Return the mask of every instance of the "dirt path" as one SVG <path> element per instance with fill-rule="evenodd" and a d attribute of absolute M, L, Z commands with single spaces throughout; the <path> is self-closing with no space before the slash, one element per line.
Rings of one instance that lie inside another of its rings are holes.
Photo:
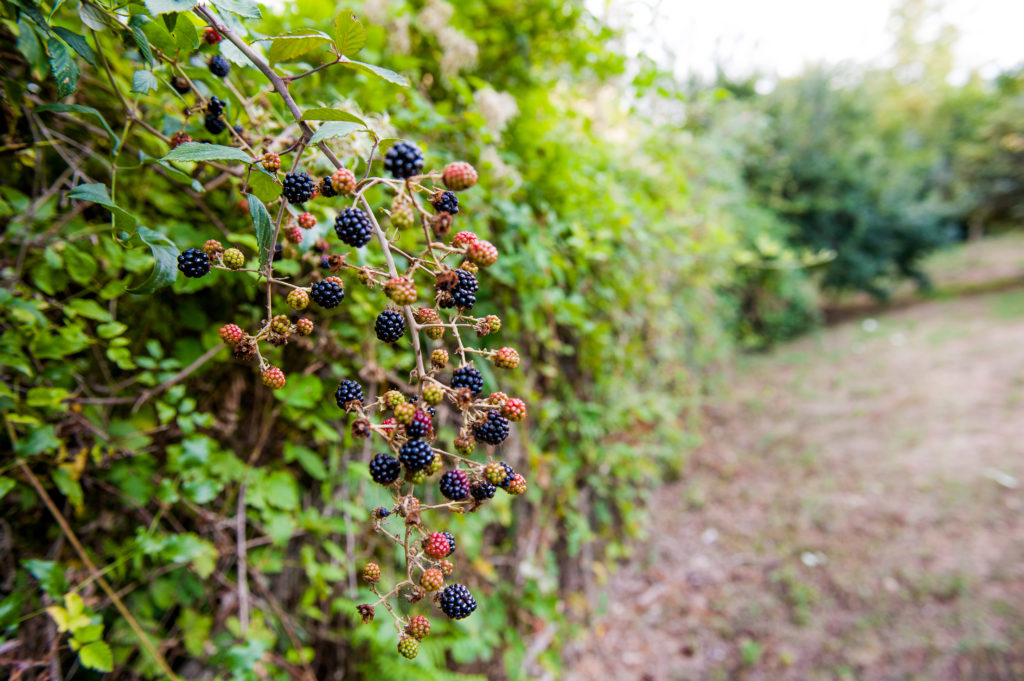
<path fill-rule="evenodd" d="M 650 540 L 635 563 L 612 577 L 605 614 L 572 654 L 572 681 L 730 679 L 863 679 L 867 680 L 1024 679 L 1024 291 L 927 304 L 877 319 L 843 324 L 763 357 L 746 359 L 736 370 L 728 406 L 714 411 L 708 445 L 687 465 L 684 481 L 659 491 Z"/>

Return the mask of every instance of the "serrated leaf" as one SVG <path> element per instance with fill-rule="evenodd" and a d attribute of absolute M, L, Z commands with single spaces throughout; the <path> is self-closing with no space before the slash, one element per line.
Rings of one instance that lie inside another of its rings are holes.
<path fill-rule="evenodd" d="M 220 52 L 227 60 L 240 67 L 247 67 L 254 66 L 248 57 L 234 44 L 227 41 L 222 41 L 219 46 Z"/>
<path fill-rule="evenodd" d="M 135 93 L 145 94 L 158 87 L 158 82 L 156 77 L 151 71 L 144 69 L 139 69 L 134 72 L 133 77 L 133 85 L 131 91 Z"/>
<path fill-rule="evenodd" d="M 323 32 L 310 29 L 304 29 L 273 37 L 269 53 L 270 61 L 276 63 L 290 60 L 330 42 L 332 38 Z"/>
<path fill-rule="evenodd" d="M 138 15 L 131 18 L 138 19 L 137 24 L 142 30 L 151 44 L 167 55 L 174 55 L 178 47 L 175 40 L 162 22 L 152 21 L 147 17 Z"/>
<path fill-rule="evenodd" d="M 140 238 L 150 248 L 154 258 L 154 266 L 147 280 L 141 285 L 133 289 L 128 289 L 128 293 L 143 294 L 148 294 L 173 282 L 177 275 L 177 257 L 179 252 L 172 242 L 160 233 L 141 225 L 136 232 Z"/>
<path fill-rule="evenodd" d="M 58 97 L 62 98 L 71 94 L 76 90 L 80 73 L 78 67 L 66 46 L 58 38 L 52 37 L 47 40 L 47 49 L 51 71 L 57 83 L 58 91 Z"/>
<path fill-rule="evenodd" d="M 219 10 L 226 12 L 230 12 L 246 18 L 255 19 L 260 19 L 261 15 L 259 7 L 256 3 L 249 0 L 211 0 L 211 4 Z"/>
<path fill-rule="evenodd" d="M 335 43 L 339 54 L 351 57 L 358 53 L 367 42 L 367 32 L 365 27 L 359 22 L 354 13 L 348 10 L 343 10 L 334 17 L 335 35 Z"/>
<path fill-rule="evenodd" d="M 367 124 L 357 116 L 346 111 L 325 107 L 319 107 L 306 110 L 302 118 L 303 121 L 345 121 L 359 124 L 360 126 L 367 127 Z"/>
<path fill-rule="evenodd" d="M 197 0 L 144 0 L 147 9 L 154 15 L 163 14 L 171 12 L 182 12 L 190 10 L 197 4 Z"/>
<path fill-rule="evenodd" d="M 97 31 L 105 31 L 107 28 L 107 17 L 103 12 L 89 4 L 82 3 L 79 8 L 78 14 L 83 23 L 92 30 Z"/>
<path fill-rule="evenodd" d="M 69 620 L 67 612 L 63 607 L 57 606 L 48 606 L 45 610 L 57 626 L 58 632 L 63 633 L 67 632 L 69 628 L 68 625 Z"/>
<path fill-rule="evenodd" d="M 102 672 L 110 672 L 113 668 L 113 659 L 112 652 L 108 644 L 102 641 L 94 641 L 81 647 L 78 653 L 80 663 L 84 666 L 91 669 Z"/>
<path fill-rule="evenodd" d="M 195 26 L 189 18 L 189 13 L 181 13 L 177 15 L 173 33 L 178 47 L 185 50 L 191 50 L 198 46 L 199 42 L 199 35 Z"/>
<path fill-rule="evenodd" d="M 274 177 L 258 166 L 253 166 L 248 179 L 249 184 L 253 194 L 265 203 L 271 202 L 279 197 L 283 190 L 282 185 L 275 180 Z"/>
<path fill-rule="evenodd" d="M 120 207 L 109 197 L 106 186 L 101 183 L 79 185 L 67 193 L 67 198 L 89 201 L 103 206 L 112 212 L 116 226 L 121 229 L 132 229 L 137 223 L 137 218 Z"/>
<path fill-rule="evenodd" d="M 346 121 L 339 122 L 328 122 L 321 125 L 315 132 L 309 142 L 310 145 L 316 144 L 324 140 L 329 139 L 346 136 L 359 131 L 365 130 L 364 126 L 360 124 Z"/>
<path fill-rule="evenodd" d="M 236 148 L 222 145 L 208 144 L 193 142 L 187 142 L 173 149 L 160 160 L 167 161 L 235 161 L 250 164 L 254 161 L 249 154 Z"/>
<path fill-rule="evenodd" d="M 101 639 L 103 630 L 103 624 L 91 624 L 77 628 L 74 632 L 74 637 L 80 645 L 87 644 Z"/>
<path fill-rule="evenodd" d="M 151 47 L 148 39 L 142 28 L 148 18 L 141 15 L 134 15 L 129 19 L 128 26 L 132 33 L 133 39 L 137 46 L 143 59 L 151 66 L 154 64 L 154 60 Z"/>
<path fill-rule="evenodd" d="M 62 27 L 54 27 L 54 32 L 62 38 L 69 46 L 92 66 L 96 66 L 96 54 L 83 36 Z"/>
<path fill-rule="evenodd" d="M 248 205 L 257 240 L 260 268 L 265 267 L 268 261 L 274 235 L 273 225 L 266 207 L 260 199 L 252 194 L 247 194 Z"/>
<path fill-rule="evenodd" d="M 375 75 L 391 83 L 404 87 L 408 87 L 409 83 L 405 77 L 395 72 L 385 68 L 374 65 L 348 59 L 343 56 L 339 61 L 343 66 Z"/>
<path fill-rule="evenodd" d="M 120 146 L 120 141 L 106 121 L 103 115 L 96 108 L 75 104 L 67 104 L 56 103 L 39 106 L 35 108 L 34 112 L 75 113 L 79 113 L 94 116 L 110 137 L 116 148 Z"/>

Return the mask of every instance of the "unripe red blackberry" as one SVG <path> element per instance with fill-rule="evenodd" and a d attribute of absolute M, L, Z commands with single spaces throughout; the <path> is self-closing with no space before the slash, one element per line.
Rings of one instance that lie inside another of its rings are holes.
<path fill-rule="evenodd" d="M 318 223 L 315 217 L 310 212 L 305 212 L 300 214 L 297 220 L 298 225 L 303 229 L 310 229 Z"/>
<path fill-rule="evenodd" d="M 449 576 L 453 574 L 455 568 L 454 564 L 447 560 L 440 561 L 440 570 L 444 576 Z"/>
<path fill-rule="evenodd" d="M 448 189 L 455 191 L 459 191 L 467 189 L 473 186 L 478 180 L 478 175 L 476 170 L 469 163 L 463 162 L 454 162 L 447 165 L 444 170 L 442 178 L 445 185 Z"/>
<path fill-rule="evenodd" d="M 215 45 L 219 43 L 223 38 L 218 31 L 213 28 L 207 27 L 204 32 L 204 41 L 209 45 Z"/>
<path fill-rule="evenodd" d="M 263 385 L 273 390 L 277 390 L 283 388 L 287 382 L 283 371 L 278 367 L 268 366 L 261 371 L 261 378 Z"/>
<path fill-rule="evenodd" d="M 430 416 L 422 410 L 416 409 L 412 418 L 406 426 L 406 435 L 411 438 L 424 437 L 428 435 L 432 429 L 432 420 Z"/>
<path fill-rule="evenodd" d="M 423 540 L 423 550 L 430 557 L 438 559 L 446 558 L 451 553 L 450 546 L 448 539 L 445 535 L 439 532 L 433 532 Z"/>
<path fill-rule="evenodd" d="M 271 173 L 275 173 L 281 169 L 281 160 L 278 154 L 270 153 L 265 153 L 261 159 L 261 164 L 265 170 Z"/>
<path fill-rule="evenodd" d="M 222 258 L 224 265 L 232 269 L 239 269 L 245 266 L 245 256 L 238 248 L 229 248 L 224 251 Z"/>
<path fill-rule="evenodd" d="M 471 455 L 475 449 L 476 442 L 474 438 L 469 436 L 460 436 L 455 439 L 454 444 L 457 453 L 462 456 L 467 457 Z"/>
<path fill-rule="evenodd" d="M 275 332 L 286 336 L 289 333 L 291 325 L 287 315 L 275 315 L 271 321 L 271 329 Z"/>
<path fill-rule="evenodd" d="M 468 477 L 464 471 L 460 470 L 450 470 L 443 474 L 439 482 L 439 488 L 441 492 L 445 497 L 454 501 L 460 501 L 466 499 L 469 495 L 469 488 Z"/>
<path fill-rule="evenodd" d="M 475 233 L 467 231 L 459 231 L 454 237 L 452 243 L 454 247 L 459 247 L 467 245 L 479 239 Z"/>
<path fill-rule="evenodd" d="M 498 250 L 494 245 L 487 241 L 478 239 L 466 246 L 466 256 L 469 261 L 481 267 L 487 267 L 494 264 L 498 259 Z"/>
<path fill-rule="evenodd" d="M 424 639 L 430 632 L 431 627 L 429 619 L 422 615 L 417 615 L 412 617 L 405 629 L 405 633 L 418 640 Z"/>
<path fill-rule="evenodd" d="M 362 571 L 362 577 L 364 581 L 371 584 L 378 583 L 381 577 L 381 570 L 378 564 L 370 562 L 365 565 Z"/>
<path fill-rule="evenodd" d="M 496 367 L 506 369 L 513 369 L 517 368 L 520 362 L 520 357 L 518 352 L 513 348 L 505 346 L 494 352 L 492 360 Z"/>
<path fill-rule="evenodd" d="M 442 369 L 447 366 L 449 359 L 449 354 L 444 348 L 437 348 L 431 352 L 431 364 L 434 369 Z"/>
<path fill-rule="evenodd" d="M 234 324 L 227 324 L 220 328 L 219 334 L 222 340 L 227 344 L 234 347 L 238 342 L 242 340 L 245 335 L 241 328 Z"/>
<path fill-rule="evenodd" d="M 431 592 L 440 590 L 444 585 L 444 578 L 442 572 L 434 567 L 423 572 L 420 579 L 420 584 L 426 591 Z"/>
<path fill-rule="evenodd" d="M 390 218 L 392 225 L 401 230 L 409 229 L 415 225 L 415 211 L 413 205 L 407 198 L 396 197 L 392 204 L 390 212 Z"/>
<path fill-rule="evenodd" d="M 493 393 L 487 398 L 487 402 L 490 404 L 501 407 L 509 400 L 508 396 L 503 392 L 498 391 Z"/>
<path fill-rule="evenodd" d="M 410 636 L 400 640 L 398 644 L 398 652 L 404 657 L 411 660 L 417 656 L 419 643 L 416 639 Z"/>
<path fill-rule="evenodd" d="M 170 139 L 170 146 L 172 149 L 185 143 L 192 142 L 191 136 L 183 131 L 178 131 L 173 134 Z"/>
<path fill-rule="evenodd" d="M 331 275 L 333 276 L 327 276 L 324 281 L 333 283 L 339 286 L 344 286 L 343 281 L 340 277 Z"/>
<path fill-rule="evenodd" d="M 296 329 L 298 334 L 304 336 L 310 335 L 314 330 L 314 323 L 307 318 L 301 318 L 296 323 Z"/>
<path fill-rule="evenodd" d="M 511 398 L 506 402 L 502 408 L 502 414 L 511 421 L 516 422 L 522 421 L 526 417 L 527 413 L 526 405 L 523 400 L 516 398 Z"/>
<path fill-rule="evenodd" d="M 424 401 L 428 404 L 433 405 L 439 404 L 444 398 L 444 391 L 441 386 L 435 383 L 431 383 L 424 387 L 423 392 Z"/>
<path fill-rule="evenodd" d="M 418 308 L 414 313 L 414 318 L 416 322 L 423 325 L 438 324 L 442 322 L 436 310 L 429 308 Z M 444 334 L 445 329 L 441 326 L 428 326 L 424 330 L 428 337 L 435 340 L 440 339 Z"/>
<path fill-rule="evenodd" d="M 417 410 L 413 404 L 406 402 L 398 404 L 392 409 L 394 409 L 395 418 L 396 422 L 405 425 L 410 423 L 413 419 Z"/>
<path fill-rule="evenodd" d="M 506 491 L 510 494 L 515 495 L 521 495 L 526 493 L 527 489 L 527 483 L 524 477 L 520 474 L 516 473 L 506 487 Z"/>
<path fill-rule="evenodd" d="M 297 288 L 290 291 L 286 299 L 287 304 L 294 310 L 303 310 L 307 308 L 310 300 L 309 295 L 306 289 Z"/>
<path fill-rule="evenodd" d="M 409 305 L 416 301 L 417 295 L 417 291 L 414 282 L 409 279 L 402 277 L 393 277 L 384 284 L 384 292 L 390 299 L 398 305 Z"/>
<path fill-rule="evenodd" d="M 351 194 L 355 191 L 357 182 L 356 178 L 353 172 L 346 168 L 339 168 L 330 177 L 331 186 L 338 195 L 346 195 Z"/>
<path fill-rule="evenodd" d="M 224 249 L 220 242 L 214 239 L 205 241 L 202 247 L 203 252 L 207 254 L 211 259 L 215 259 L 223 253 Z"/>
<path fill-rule="evenodd" d="M 303 238 L 303 233 L 301 228 L 295 224 L 291 224 L 285 230 L 285 237 L 290 243 L 298 244 L 302 242 Z"/>

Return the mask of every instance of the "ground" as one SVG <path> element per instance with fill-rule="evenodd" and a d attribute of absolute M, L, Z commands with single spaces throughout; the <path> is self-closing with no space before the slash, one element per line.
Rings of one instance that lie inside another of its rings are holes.
<path fill-rule="evenodd" d="M 844 322 L 766 355 L 742 358 L 727 384 L 733 386 L 710 407 L 708 440 L 687 465 L 681 480 L 656 492 L 649 538 L 637 548 L 636 559 L 613 576 L 589 633 L 572 647 L 566 661 L 570 681 L 730 679 L 999 680 L 1024 677 L 1024 292 L 1017 290 L 924 302 L 877 317 Z"/>

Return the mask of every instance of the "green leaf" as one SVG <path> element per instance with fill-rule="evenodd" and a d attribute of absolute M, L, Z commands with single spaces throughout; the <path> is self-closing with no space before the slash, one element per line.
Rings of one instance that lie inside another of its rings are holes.
<path fill-rule="evenodd" d="M 346 136 L 358 131 L 365 130 L 365 127 L 357 123 L 345 121 L 339 122 L 328 122 L 321 125 L 316 131 L 310 140 L 309 144 L 313 145 L 324 140 L 329 139 Z"/>
<path fill-rule="evenodd" d="M 274 177 L 264 170 L 256 165 L 254 165 L 249 176 L 248 181 L 253 193 L 264 203 L 268 203 L 278 198 L 282 192 L 283 187 Z"/>
<path fill-rule="evenodd" d="M 249 211 L 252 219 L 257 240 L 260 267 L 261 269 L 267 264 L 274 235 L 274 229 L 268 212 L 262 201 L 253 194 L 247 194 Z"/>
<path fill-rule="evenodd" d="M 120 207 L 110 199 L 105 185 L 100 183 L 84 184 L 76 187 L 67 194 L 67 198 L 89 201 L 103 206 L 112 212 L 116 226 L 121 229 L 132 229 L 137 223 L 137 218 Z"/>
<path fill-rule="evenodd" d="M 408 80 L 403 76 L 391 70 L 382 67 L 348 59 L 342 56 L 340 62 L 343 66 L 375 75 L 391 83 L 404 87 L 408 87 Z"/>
<path fill-rule="evenodd" d="M 97 8 L 89 4 L 82 3 L 79 8 L 79 16 L 83 23 L 92 30 L 101 32 L 106 30 L 108 26 L 106 15 Z"/>
<path fill-rule="evenodd" d="M 54 407 L 59 406 L 61 402 L 69 397 L 70 393 L 66 390 L 62 388 L 56 388 L 34 387 L 29 390 L 26 397 L 26 404 L 31 407 Z"/>
<path fill-rule="evenodd" d="M 83 646 L 79 649 L 78 654 L 80 663 L 85 667 L 102 672 L 110 672 L 113 668 L 113 659 L 112 652 L 108 644 L 102 641 L 94 641 Z"/>
<path fill-rule="evenodd" d="M 358 124 L 363 127 L 367 127 L 367 124 L 361 118 L 343 110 L 326 107 L 319 107 L 306 110 L 302 118 L 303 121 L 344 121 Z"/>
<path fill-rule="evenodd" d="M 187 50 L 191 50 L 195 48 L 199 45 L 199 35 L 195 25 L 190 19 L 188 13 L 179 13 L 174 26 L 174 37 L 178 46 L 182 49 Z"/>
<path fill-rule="evenodd" d="M 23 565 L 35 579 L 39 581 L 42 588 L 48 595 L 56 597 L 62 595 L 67 589 L 67 582 L 64 576 L 64 567 L 53 561 L 33 559 L 22 560 Z"/>
<path fill-rule="evenodd" d="M 162 160 L 169 161 L 236 161 L 248 164 L 253 163 L 253 158 L 248 154 L 236 148 L 222 145 L 187 142 L 171 150 Z"/>
<path fill-rule="evenodd" d="M 95 117 L 114 143 L 116 149 L 120 144 L 119 139 L 108 124 L 103 115 L 96 108 L 75 104 L 68 104 L 54 103 L 36 107 L 33 111 L 37 113 L 42 112 L 67 113 L 79 113 L 89 115 Z"/>
<path fill-rule="evenodd" d="M 249 0 L 211 0 L 211 4 L 219 10 L 232 13 L 246 18 L 255 19 L 260 19 L 261 15 L 259 7 L 256 3 Z"/>
<path fill-rule="evenodd" d="M 348 10 L 342 10 L 334 17 L 335 35 L 335 42 L 339 54 L 347 56 L 353 56 L 359 52 L 366 43 L 367 39 L 367 32 L 365 27 L 359 22 L 354 13 Z"/>
<path fill-rule="evenodd" d="M 152 14 L 157 15 L 172 12 L 182 12 L 190 10 L 197 4 L 197 0 L 144 0 L 147 8 Z"/>
<path fill-rule="evenodd" d="M 299 504 L 299 493 L 295 481 L 287 471 L 277 471 L 267 476 L 261 483 L 261 492 L 265 495 L 267 502 L 274 507 L 286 510 L 291 510 L 297 508 Z"/>
<path fill-rule="evenodd" d="M 69 46 L 92 66 L 96 67 L 96 54 L 83 36 L 62 27 L 54 27 L 54 32 L 62 38 Z"/>
<path fill-rule="evenodd" d="M 48 424 L 35 429 L 25 438 L 18 442 L 15 448 L 15 453 L 23 457 L 33 456 L 42 452 L 55 450 L 59 447 L 60 443 L 55 434 L 55 425 Z"/>
<path fill-rule="evenodd" d="M 312 477 L 318 480 L 325 480 L 328 474 L 323 462 L 318 454 L 309 448 L 289 442 L 285 442 L 284 447 L 284 457 L 286 462 L 297 460 L 304 470 Z"/>
<path fill-rule="evenodd" d="M 170 55 L 174 55 L 178 48 L 177 43 L 162 22 L 154 21 L 143 15 L 137 15 L 132 19 L 138 19 L 138 24 L 148 39 L 150 44 L 154 46 L 165 54 Z"/>
<path fill-rule="evenodd" d="M 136 232 L 140 238 L 150 248 L 154 258 L 154 266 L 149 277 L 142 285 L 133 289 L 128 289 L 128 293 L 143 294 L 149 294 L 162 287 L 172 283 L 177 275 L 177 258 L 179 251 L 173 243 L 162 234 L 141 225 Z"/>
<path fill-rule="evenodd" d="M 116 337 L 124 333 L 128 329 L 127 325 L 120 322 L 110 322 L 108 323 L 102 324 L 97 327 L 97 335 L 101 338 L 108 340 Z"/>
<path fill-rule="evenodd" d="M 12 478 L 4 477 L 0 477 L 0 499 L 7 495 L 15 486 L 16 482 Z"/>
<path fill-rule="evenodd" d="M 156 77 L 151 71 L 144 69 L 139 69 L 134 72 L 133 77 L 133 83 L 131 91 L 140 94 L 145 94 L 158 87 L 158 81 Z"/>
<path fill-rule="evenodd" d="M 132 33 L 133 39 L 137 46 L 143 59 L 151 66 L 155 63 L 149 40 L 141 27 L 150 20 L 143 15 L 133 15 L 129 20 L 128 25 Z"/>
<path fill-rule="evenodd" d="M 90 624 L 77 628 L 73 633 L 74 637 L 77 641 L 79 645 L 87 644 L 101 639 L 103 630 L 103 624 Z"/>
<path fill-rule="evenodd" d="M 330 42 L 332 38 L 323 32 L 310 29 L 300 29 L 287 34 L 278 35 L 273 37 L 269 53 L 270 62 L 279 62 L 288 61 Z"/>
<path fill-rule="evenodd" d="M 51 473 L 51 477 L 58 489 L 70 502 L 77 512 L 81 512 L 83 506 L 84 498 L 83 492 L 81 486 L 78 481 L 73 478 L 70 472 L 63 468 L 54 468 Z"/>
<path fill-rule="evenodd" d="M 89 253 L 81 249 L 69 245 L 63 253 L 65 268 L 74 281 L 84 286 L 90 284 L 95 278 L 97 274 L 99 266 L 94 257 Z"/>
<path fill-rule="evenodd" d="M 222 56 L 232 63 L 244 68 L 249 67 L 254 67 L 252 61 L 234 44 L 227 41 L 222 41 L 218 47 Z M 254 44 L 253 48 L 255 51 L 256 47 Z"/>
<path fill-rule="evenodd" d="M 96 321 L 107 322 L 111 320 L 111 316 L 108 310 L 104 309 L 99 303 L 92 299 L 75 299 L 65 305 L 65 312 L 70 318 L 79 315 Z"/>
<path fill-rule="evenodd" d="M 51 70 L 57 83 L 58 91 L 58 98 L 66 97 L 75 91 L 80 73 L 78 67 L 73 58 L 63 43 L 55 37 L 50 37 L 47 42 L 47 48 Z"/>

